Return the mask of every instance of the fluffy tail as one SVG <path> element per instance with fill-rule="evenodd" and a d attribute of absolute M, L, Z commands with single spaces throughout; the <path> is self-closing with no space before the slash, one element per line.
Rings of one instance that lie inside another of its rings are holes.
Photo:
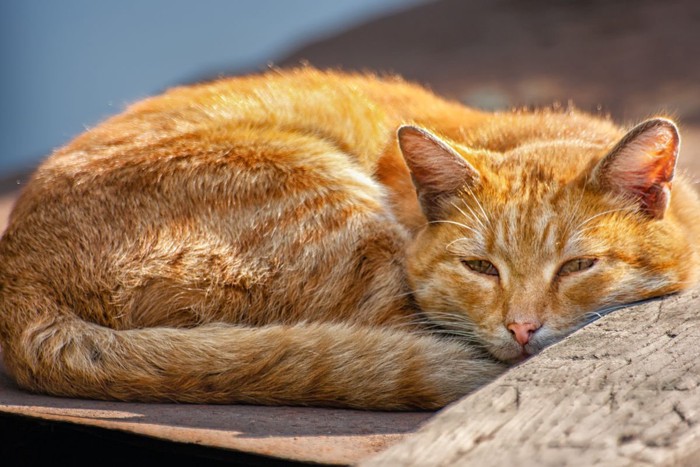
<path fill-rule="evenodd" d="M 309 323 L 290 326 L 276 325 L 254 328 L 220 324 L 209 324 L 187 329 L 159 328 L 115 330 L 86 322 L 74 317 L 64 317 L 36 323 L 5 345 L 5 358 L 9 369 L 22 387 L 30 390 L 65 396 L 138 401 L 175 401 L 199 403 L 237 403 L 338 406 L 371 409 L 432 409 L 441 407 L 488 381 L 502 371 L 501 365 L 478 358 L 474 351 L 456 342 L 427 335 L 423 336 L 401 330 L 336 324 Z"/>

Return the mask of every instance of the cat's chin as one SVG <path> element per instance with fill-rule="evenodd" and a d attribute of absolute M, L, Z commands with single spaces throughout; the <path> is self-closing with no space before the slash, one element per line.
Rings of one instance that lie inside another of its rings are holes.
<path fill-rule="evenodd" d="M 535 352 L 530 352 L 521 347 L 517 347 L 513 345 L 502 344 L 501 346 L 488 345 L 487 349 L 490 354 L 498 360 L 510 364 L 518 363 L 532 356 Z"/>
<path fill-rule="evenodd" d="M 489 353 L 498 360 L 508 364 L 515 364 L 523 362 L 541 351 L 543 347 L 539 346 L 527 345 L 523 347 L 516 344 L 504 343 L 500 345 L 489 345 L 488 348 Z"/>

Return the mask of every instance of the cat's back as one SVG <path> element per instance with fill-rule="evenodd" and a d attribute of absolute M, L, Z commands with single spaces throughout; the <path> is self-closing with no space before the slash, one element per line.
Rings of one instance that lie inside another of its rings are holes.
<path fill-rule="evenodd" d="M 418 119 L 422 121 L 439 120 L 444 127 L 448 123 L 450 109 L 461 109 L 455 120 L 465 124 L 463 108 L 437 97 L 423 88 L 392 77 L 382 78 L 371 75 L 335 73 L 304 68 L 243 77 L 228 78 L 204 84 L 174 88 L 161 95 L 146 99 L 131 106 L 123 113 L 88 131 L 55 153 L 49 162 L 70 159 L 71 164 L 117 158 L 134 163 L 140 161 L 139 156 L 161 157 L 163 150 L 170 154 L 185 152 L 189 143 L 196 145 L 216 144 L 224 140 L 233 144 L 240 137 L 254 134 L 257 140 L 274 144 L 295 144 L 294 137 L 305 135 L 330 144 L 350 155 L 369 168 L 389 143 L 393 143 L 395 128 L 403 121 Z"/>
<path fill-rule="evenodd" d="M 193 181 L 200 172 L 207 172 L 214 190 L 221 181 L 212 172 L 212 168 L 236 161 L 245 169 L 292 162 L 284 159 L 283 152 L 299 153 L 303 147 L 308 154 L 344 153 L 351 158 L 326 157 L 324 162 L 317 157 L 313 162 L 321 169 L 322 162 L 351 163 L 361 160 L 370 164 L 386 142 L 390 132 L 385 110 L 373 104 L 361 89 L 381 83 L 374 79 L 322 73 L 314 70 L 298 70 L 284 73 L 269 73 L 258 76 L 225 79 L 210 83 L 177 88 L 132 105 L 124 112 L 87 131 L 53 153 L 37 170 L 19 200 L 11 218 L 16 218 L 46 198 L 101 191 L 116 187 L 124 192 L 150 190 L 168 177 L 186 175 Z M 267 156 L 274 152 L 276 161 Z"/>
<path fill-rule="evenodd" d="M 207 301 L 220 292 L 221 303 L 230 303 L 239 317 L 265 306 L 269 310 L 317 310 L 321 316 L 328 305 L 311 302 L 354 290 L 361 280 L 352 276 L 358 258 L 399 254 L 405 238 L 385 204 L 385 192 L 371 171 L 385 147 L 393 141 L 394 128 L 406 110 L 389 103 L 415 88 L 402 82 L 305 70 L 247 78 L 237 78 L 177 89 L 136 104 L 55 152 L 36 172 L 15 207 L 5 236 L 0 241 L 0 277 L 29 283 L 39 297 L 49 290 L 62 290 L 74 310 L 88 318 L 115 327 L 127 327 L 135 323 L 158 324 L 165 314 L 153 311 L 169 303 L 172 309 L 207 310 Z M 305 288 L 321 290 L 336 284 L 326 292 L 296 298 L 292 307 L 289 291 Z M 204 319 L 197 311 L 181 318 L 171 314 L 168 319 L 185 323 Z M 151 290 L 146 295 L 161 302 L 157 307 L 131 290 Z M 346 302 L 351 312 L 355 298 L 327 302 Z M 126 313 L 110 311 L 116 302 Z M 335 277 L 312 287 L 308 284 Z M 185 297 L 182 290 L 195 291 Z M 371 238 L 361 232 L 373 232 Z"/>
<path fill-rule="evenodd" d="M 409 215 L 419 218 L 406 168 L 396 146 L 395 131 L 402 122 L 413 121 L 442 129 L 446 135 L 459 133 L 464 126 L 484 118 L 483 114 L 442 99 L 423 88 L 394 77 L 342 73 L 302 68 L 257 75 L 222 79 L 217 81 L 172 89 L 165 93 L 133 104 L 122 113 L 85 132 L 50 156 L 38 169 L 18 201 L 10 221 L 42 206 L 45 199 L 94 198 L 98 193 L 124 200 L 142 195 L 163 200 L 196 200 L 205 195 L 215 206 L 223 191 L 236 191 L 242 196 L 265 198 L 274 192 L 280 182 L 292 180 L 299 171 L 327 174 L 325 182 L 319 179 L 316 184 L 332 181 L 358 179 L 355 194 L 372 197 L 381 196 L 373 178 L 397 194 L 397 198 L 411 200 L 405 210 L 415 211 Z M 209 184 L 203 191 L 201 183 Z"/>

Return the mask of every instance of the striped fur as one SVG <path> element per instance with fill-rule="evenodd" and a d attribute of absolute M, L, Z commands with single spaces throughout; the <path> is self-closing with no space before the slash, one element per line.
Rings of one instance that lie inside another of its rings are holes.
<path fill-rule="evenodd" d="M 671 144 L 649 129 L 630 146 L 615 147 L 626 133 L 607 120 L 581 114 L 545 111 L 485 114 L 445 100 L 401 79 L 323 72 L 306 68 L 179 88 L 136 104 L 56 151 L 37 171 L 19 199 L 0 244 L 0 338 L 7 367 L 24 389 L 58 395 L 124 400 L 323 405 L 383 409 L 438 408 L 495 377 L 507 363 L 534 352 L 585 322 L 597 309 L 686 289 L 697 280 L 700 215 L 697 198 L 686 182 L 676 176 L 670 203 L 644 185 L 646 168 L 623 190 L 611 183 L 621 164 L 607 154 L 645 151 L 653 145 L 660 154 Z M 539 320 L 542 325 L 526 346 L 519 345 L 505 326 L 517 320 Z M 597 259 L 591 269 L 559 277 L 563 262 L 582 257 Z M 465 260 L 487 260 L 499 269 L 496 277 L 466 269 Z M 650 177 L 652 188 L 670 189 L 670 180 Z M 457 170 L 444 170 L 451 156 Z M 398 127 L 409 129 L 397 140 Z"/>

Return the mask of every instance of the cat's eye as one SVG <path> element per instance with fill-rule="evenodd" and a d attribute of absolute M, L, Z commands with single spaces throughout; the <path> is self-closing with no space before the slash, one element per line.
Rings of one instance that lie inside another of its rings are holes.
<path fill-rule="evenodd" d="M 598 261 L 594 258 L 577 258 L 568 261 L 562 265 L 557 274 L 558 277 L 565 276 L 585 270 L 590 268 Z"/>
<path fill-rule="evenodd" d="M 494 276 L 499 276 L 499 273 L 496 267 L 490 262 L 486 260 L 462 260 L 462 264 L 463 264 L 467 267 L 473 271 L 482 274 Z"/>

